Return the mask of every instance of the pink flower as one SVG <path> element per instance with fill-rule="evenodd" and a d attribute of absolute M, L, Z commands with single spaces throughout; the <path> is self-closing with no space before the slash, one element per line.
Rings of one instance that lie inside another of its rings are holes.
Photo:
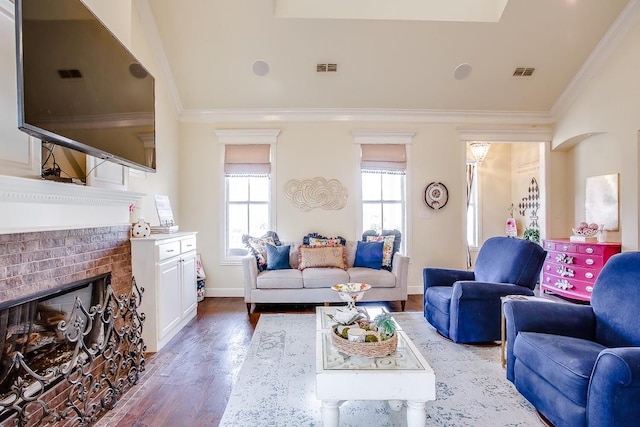
<path fill-rule="evenodd" d="M 135 203 L 131 203 L 129 206 L 129 212 L 132 213 L 134 212 L 136 207 Z"/>

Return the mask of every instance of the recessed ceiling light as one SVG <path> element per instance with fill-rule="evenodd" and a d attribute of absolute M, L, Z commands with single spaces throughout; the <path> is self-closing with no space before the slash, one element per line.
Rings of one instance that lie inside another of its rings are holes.
<path fill-rule="evenodd" d="M 471 65 L 467 63 L 462 63 L 456 67 L 453 74 L 455 79 L 460 80 L 466 79 L 471 73 L 472 69 Z"/>
<path fill-rule="evenodd" d="M 263 76 L 267 75 L 269 71 L 269 67 L 268 63 L 262 60 L 258 60 L 252 63 L 252 69 L 254 73 L 255 74 L 259 76 Z"/>

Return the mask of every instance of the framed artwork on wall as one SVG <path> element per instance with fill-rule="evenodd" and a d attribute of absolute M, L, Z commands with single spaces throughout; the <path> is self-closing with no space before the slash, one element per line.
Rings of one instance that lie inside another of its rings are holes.
<path fill-rule="evenodd" d="M 586 181 L 585 214 L 586 223 L 593 223 L 604 226 L 604 230 L 609 231 L 619 231 L 619 174 L 608 174 L 599 176 L 587 177 Z"/>

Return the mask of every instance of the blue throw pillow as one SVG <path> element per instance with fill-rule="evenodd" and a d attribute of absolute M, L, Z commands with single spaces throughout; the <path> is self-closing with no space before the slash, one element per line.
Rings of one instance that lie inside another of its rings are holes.
<path fill-rule="evenodd" d="M 358 241 L 357 244 L 354 267 L 365 267 L 379 270 L 381 269 L 383 256 L 383 248 L 384 242 L 366 242 Z"/>
<path fill-rule="evenodd" d="M 290 245 L 286 245 L 276 246 L 269 244 L 266 245 L 267 259 L 267 270 L 291 269 L 292 268 L 289 261 L 290 249 Z"/>

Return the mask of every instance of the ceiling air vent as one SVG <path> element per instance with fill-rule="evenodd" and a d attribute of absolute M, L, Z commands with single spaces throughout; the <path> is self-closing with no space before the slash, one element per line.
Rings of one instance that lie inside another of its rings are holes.
<path fill-rule="evenodd" d="M 82 75 L 79 69 L 59 69 L 57 71 L 60 77 L 60 78 L 64 79 L 75 78 L 82 78 Z"/>
<path fill-rule="evenodd" d="M 535 68 L 531 67 L 518 67 L 513 71 L 513 76 L 518 77 L 528 77 L 532 76 L 535 70 Z"/>
<path fill-rule="evenodd" d="M 338 67 L 336 63 L 318 63 L 316 67 L 316 71 L 319 73 L 328 72 L 337 72 Z"/>

